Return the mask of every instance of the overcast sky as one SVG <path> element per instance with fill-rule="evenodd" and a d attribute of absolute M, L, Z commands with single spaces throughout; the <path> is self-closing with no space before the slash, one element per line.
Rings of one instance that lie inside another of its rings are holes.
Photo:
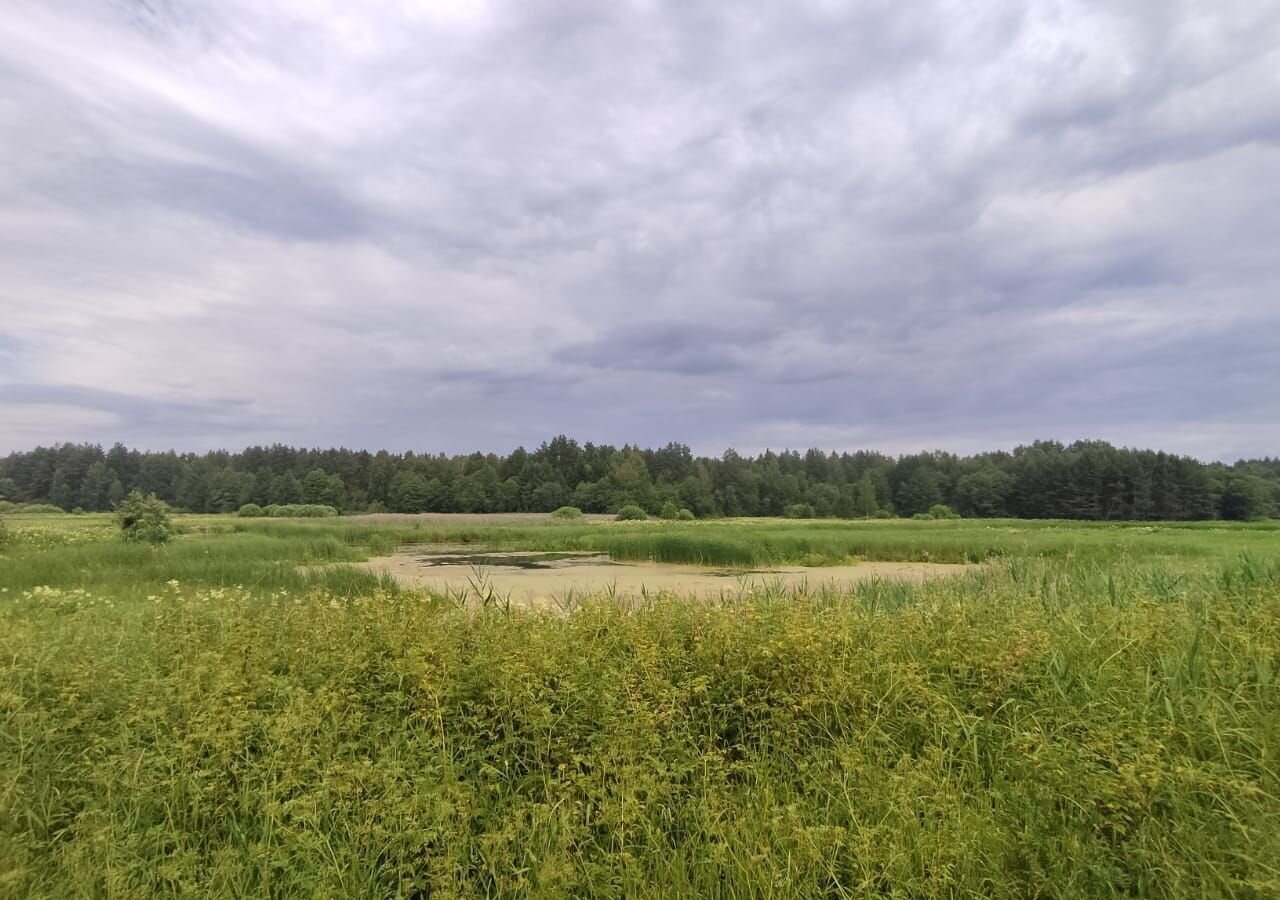
<path fill-rule="evenodd" d="M 703 452 L 789 447 L 980 450 L 1046 438 L 1099 438 L 1217 458 L 1280 453 L 1280 2 L 1095 2 L 776 2 L 565 0 L 283 0 L 6 0 L 0 7 L 0 452 L 68 439 L 194 450 L 268 442 L 456 452 L 532 446 L 560 432 L 595 442 L 686 443 Z"/>

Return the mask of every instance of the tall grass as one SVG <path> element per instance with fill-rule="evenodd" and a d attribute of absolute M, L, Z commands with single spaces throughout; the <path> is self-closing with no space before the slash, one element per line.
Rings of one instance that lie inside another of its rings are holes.
<path fill-rule="evenodd" d="M 157 547 L 91 535 L 90 539 L 63 544 L 54 539 L 26 545 L 20 536 L 0 559 L 0 587 L 14 593 L 38 587 L 91 587 L 104 597 L 131 598 L 151 594 L 169 581 L 211 587 L 248 587 L 256 590 L 301 589 L 316 583 L 349 585 L 349 590 L 371 590 L 387 583 L 385 579 L 353 569 L 310 570 L 306 567 L 363 560 L 369 553 L 330 534 L 263 535 L 242 533 L 186 536 L 167 546 Z"/>
<path fill-rule="evenodd" d="M 1212 562 L 1230 558 L 1242 552 L 1273 553 L 1280 544 L 1280 522 L 1236 523 L 1092 523 L 1009 520 L 891 521 L 840 521 L 730 520 L 687 522 L 575 523 L 550 520 L 544 525 L 492 525 L 425 519 L 416 523 L 284 522 L 219 520 L 212 517 L 190 517 L 210 529 L 232 528 L 277 536 L 326 535 L 383 554 L 401 543 L 471 543 L 500 549 L 587 550 L 607 552 L 619 559 L 725 566 L 840 563 L 859 558 L 894 561 L 978 562 L 994 558 L 1047 558 L 1114 563 L 1145 559 Z"/>
<path fill-rule="evenodd" d="M 510 527 L 424 530 L 418 534 L 431 540 L 477 542 L 505 548 L 606 551 L 618 559 L 713 565 L 839 564 L 854 559 L 899 561 L 978 562 L 994 558 L 1046 558 L 1114 563 L 1138 559 L 1214 561 L 1229 558 L 1245 550 L 1273 553 L 1280 542 L 1280 533 L 1267 522 L 1255 527 L 1218 527 L 1182 528 L 1148 524 L 1078 527 L 1076 523 L 1033 523 L 1008 521 L 852 522 L 800 522 L 737 520 L 724 522 L 599 524 L 567 527 Z"/>

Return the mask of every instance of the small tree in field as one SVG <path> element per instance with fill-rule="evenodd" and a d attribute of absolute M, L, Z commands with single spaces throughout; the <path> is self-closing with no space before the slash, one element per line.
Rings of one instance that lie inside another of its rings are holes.
<path fill-rule="evenodd" d="M 175 534 L 170 518 L 168 505 L 153 494 L 144 495 L 135 488 L 118 506 L 115 513 L 115 519 L 120 526 L 124 540 L 131 542 L 149 543 L 157 545 L 168 542 Z"/>

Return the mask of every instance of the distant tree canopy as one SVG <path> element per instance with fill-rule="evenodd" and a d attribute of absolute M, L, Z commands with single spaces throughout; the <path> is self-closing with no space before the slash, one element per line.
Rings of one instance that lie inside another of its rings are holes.
<path fill-rule="evenodd" d="M 908 517 L 945 506 L 964 516 L 1138 520 L 1248 519 L 1280 515 L 1280 458 L 1209 464 L 1161 452 L 1117 448 L 1106 443 L 1040 441 L 1014 450 L 963 457 L 937 451 L 893 457 L 873 452 L 771 451 L 749 458 L 729 449 L 720 458 L 698 457 L 676 442 L 656 450 L 583 443 L 561 435 L 533 450 L 518 448 L 507 456 L 478 453 L 462 456 L 294 448 L 280 445 L 198 454 L 135 451 L 122 446 L 64 444 L 11 454 L 0 460 L 0 503 L 51 503 L 63 509 L 111 510 L 135 489 L 191 512 L 235 512 L 246 504 L 331 506 L 343 511 L 446 512 L 549 512 L 568 505 L 590 513 L 614 513 L 633 505 L 654 516 L 687 509 L 697 516 L 775 516 L 805 514 L 859 518 L 892 514 Z"/>

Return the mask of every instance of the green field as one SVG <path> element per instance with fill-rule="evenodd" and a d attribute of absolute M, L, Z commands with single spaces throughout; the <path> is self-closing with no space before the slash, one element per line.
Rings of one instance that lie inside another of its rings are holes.
<path fill-rule="evenodd" d="M 0 897 L 482 897 L 1280 897 L 1280 528 L 1277 523 L 1121 524 L 995 520 L 492 524 L 453 520 L 377 522 L 178 516 L 181 538 L 159 549 L 121 542 L 107 516 L 9 516 L 0 561 Z M 343 565 L 414 542 L 470 543 L 492 549 L 605 550 L 617 558 L 732 566 L 886 560 L 987 563 L 979 571 L 918 586 L 884 581 L 810 594 L 768 590 L 716 604 L 668 596 L 638 604 L 600 597 L 565 615 L 536 614 L 430 596 Z"/>

